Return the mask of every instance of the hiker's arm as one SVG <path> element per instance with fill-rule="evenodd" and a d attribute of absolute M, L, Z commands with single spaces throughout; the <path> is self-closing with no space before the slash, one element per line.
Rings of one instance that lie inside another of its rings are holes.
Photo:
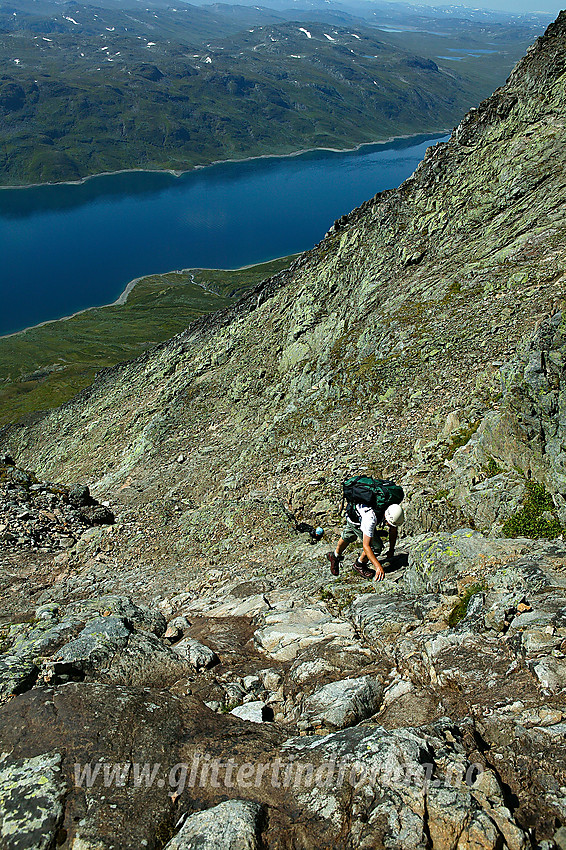
<path fill-rule="evenodd" d="M 387 554 L 389 557 L 393 557 L 395 547 L 397 540 L 398 534 L 398 530 L 396 526 L 389 526 L 389 549 Z"/>
<path fill-rule="evenodd" d="M 365 534 L 363 536 L 363 549 L 370 562 L 376 571 L 376 580 L 384 579 L 385 573 L 382 566 L 378 560 L 371 546 L 371 538 Z"/>

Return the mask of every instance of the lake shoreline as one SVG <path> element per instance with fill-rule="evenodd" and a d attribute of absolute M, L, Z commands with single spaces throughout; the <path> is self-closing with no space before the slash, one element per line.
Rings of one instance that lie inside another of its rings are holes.
<path fill-rule="evenodd" d="M 78 316 L 91 311 L 105 309 L 111 307 L 120 307 L 125 305 L 130 294 L 138 283 L 149 277 L 156 276 L 151 274 L 147 274 L 136 278 L 130 281 L 122 292 L 115 301 L 107 304 L 88 307 L 84 308 L 66 316 L 46 320 L 11 333 L 0 335 L 0 341 L 5 339 L 12 338 L 44 326 L 59 322 L 68 321 Z M 159 273 L 159 276 L 178 273 L 181 274 L 189 274 L 200 271 L 240 271 L 263 265 L 283 258 L 287 256 L 293 258 L 291 262 L 299 256 L 300 252 L 298 254 L 284 255 L 280 257 L 275 257 L 260 263 L 249 264 L 231 269 L 216 269 L 200 267 L 196 267 Z M 201 284 L 195 283 L 193 274 L 193 285 L 203 288 Z"/>
<path fill-rule="evenodd" d="M 337 191 L 337 187 L 333 182 L 325 187 L 322 180 L 321 196 L 324 200 L 316 208 L 305 214 L 305 206 L 302 201 L 296 209 L 291 204 L 292 216 L 284 205 L 283 209 L 286 216 L 285 220 L 290 228 L 296 226 L 297 219 L 300 223 L 302 228 L 310 227 L 308 240 L 295 238 L 291 240 L 271 239 L 272 233 L 287 232 L 279 226 L 273 227 L 263 234 L 262 227 L 263 220 L 252 219 L 259 232 L 266 238 L 261 244 L 261 252 L 255 249 L 253 242 L 248 246 L 249 250 L 227 251 L 219 251 L 216 242 L 216 231 L 208 223 L 201 227 L 202 205 L 206 206 L 207 196 L 200 191 L 198 195 L 199 203 L 193 207 L 198 213 L 195 219 L 200 230 L 195 230 L 200 236 L 201 230 L 211 244 L 212 251 L 202 251 L 187 255 L 187 250 L 168 251 L 166 263 L 154 262 L 156 253 L 159 258 L 160 241 L 156 240 L 155 232 L 166 245 L 170 230 L 160 236 L 159 226 L 164 221 L 169 221 L 167 214 L 173 209 L 172 223 L 175 227 L 178 221 L 185 223 L 185 219 L 192 225 L 192 220 L 186 211 L 191 208 L 180 205 L 171 204 L 164 210 L 162 200 L 157 214 L 152 209 L 150 250 L 149 254 L 146 242 L 143 246 L 145 254 L 134 263 L 124 264 L 124 269 L 119 265 L 119 275 L 114 276 L 118 278 L 116 287 L 107 287 L 97 286 L 100 275 L 112 276 L 103 261 L 100 269 L 101 262 L 100 257 L 105 253 L 97 249 L 91 258 L 96 270 L 96 288 L 91 288 L 92 292 L 84 286 L 85 294 L 89 293 L 88 297 L 77 299 L 70 290 L 68 300 L 60 299 L 59 305 L 61 309 L 60 314 L 53 317 L 54 310 L 35 310 L 35 316 L 25 315 L 25 310 L 20 314 L 23 321 L 21 326 L 17 320 L 20 316 L 15 315 L 16 321 L 5 322 L 8 327 L 0 333 L 0 339 L 17 338 L 36 329 L 60 321 L 68 321 L 90 311 L 114 307 L 122 307 L 127 303 L 130 295 L 138 283 L 155 275 L 164 275 L 178 273 L 189 273 L 193 271 L 209 271 L 234 272 L 256 267 L 288 257 L 292 257 L 290 262 L 305 251 L 310 250 L 328 229 L 328 225 L 346 211 L 354 209 L 366 200 L 370 194 L 399 186 L 407 179 L 422 160 L 423 153 L 426 148 L 441 142 L 446 142 L 449 137 L 447 133 L 443 136 L 436 133 L 424 134 L 420 133 L 396 137 L 388 140 L 382 140 L 376 143 L 366 143 L 346 152 L 334 149 L 310 149 L 316 153 L 314 157 L 300 159 L 300 155 L 308 151 L 298 151 L 284 156 L 272 155 L 267 155 L 260 157 L 250 157 L 242 161 L 238 160 L 226 161 L 233 164 L 228 170 L 231 176 L 233 167 L 237 170 L 241 162 L 245 162 L 244 171 L 250 171 L 249 164 L 261 159 L 269 160 L 269 165 L 258 166 L 261 176 L 266 168 L 269 175 L 260 177 L 264 182 L 269 178 L 270 193 L 273 191 L 273 176 L 269 170 L 273 166 L 277 180 L 277 169 L 283 170 L 285 175 L 290 168 L 293 173 L 298 172 L 301 179 L 295 179 L 296 186 L 292 183 L 283 183 L 285 190 L 291 185 L 298 198 L 303 196 L 304 188 L 304 174 L 310 170 L 316 173 L 321 172 L 326 175 L 329 167 L 331 174 L 334 167 L 338 170 L 342 168 L 342 160 L 347 163 L 348 174 L 359 175 L 349 177 L 345 184 L 348 189 L 347 204 L 343 200 L 342 193 Z M 147 172 L 141 169 L 109 173 L 108 178 L 112 186 L 112 177 L 121 173 L 129 176 L 127 180 L 155 183 L 156 175 L 166 172 Z M 371 193 L 368 189 L 367 176 L 363 168 L 360 172 L 356 165 L 358 155 L 369 160 L 375 170 L 375 184 Z M 86 233 L 88 237 L 83 248 L 90 258 L 92 253 L 92 246 L 98 244 L 97 240 L 91 234 L 92 230 L 90 220 L 84 219 L 89 222 L 87 227 L 84 223 L 74 236 L 80 238 Z M 212 180 L 218 180 L 214 172 L 205 172 L 206 166 L 194 169 L 190 172 L 181 172 L 187 175 L 187 183 L 191 184 L 190 174 L 194 174 L 198 186 L 207 181 L 209 173 Z M 80 199 L 84 191 L 90 196 L 92 189 L 80 191 L 81 185 L 87 181 L 94 179 L 94 175 L 71 184 L 79 188 L 73 189 L 68 189 L 66 193 L 69 197 Z M 64 184 L 39 184 L 36 188 L 43 198 L 45 192 L 49 198 L 49 191 L 62 192 Z M 60 251 L 52 257 L 52 263 L 56 263 L 57 259 L 66 254 L 69 234 L 67 229 L 61 235 L 56 227 L 54 231 L 57 238 L 64 236 L 65 241 Z M 20 207 L 20 200 L 25 198 L 19 192 L 4 196 L 7 202 L 7 208 L 15 204 L 16 213 Z M 182 190 L 185 184 L 163 179 L 159 183 L 166 183 L 169 188 L 164 191 L 168 192 Z M 210 207 L 216 217 L 223 210 L 225 202 L 223 193 L 220 199 L 216 198 L 216 206 Z M 313 220 L 317 220 L 314 213 L 320 209 L 324 211 L 322 226 L 319 233 L 318 227 L 312 224 Z M 23 243 L 19 229 L 15 227 L 14 232 L 18 238 L 13 240 L 17 248 Z M 36 275 L 35 260 L 30 268 L 35 277 L 30 281 L 31 293 L 35 291 L 33 287 Z M 26 256 L 20 256 L 21 263 L 17 266 L 27 270 L 28 266 Z M 45 245 L 45 249 L 51 258 L 53 240 Z M 383 157 L 389 164 L 386 170 L 379 164 Z M 174 246 L 184 244 L 177 233 Z M 107 233 L 103 231 L 103 237 L 110 240 L 115 232 Z M 397 168 L 397 160 L 399 156 L 404 165 Z M 121 215 L 121 221 L 129 221 L 128 215 Z M 259 255 L 262 260 L 250 263 L 249 259 L 255 259 Z M 85 272 L 87 283 L 92 283 L 88 277 L 89 267 Z M 33 192 L 28 196 L 30 205 L 34 198 Z M 269 277 L 271 272 L 267 268 L 263 277 Z M 47 213 L 56 219 L 47 205 L 46 205 Z M 105 184 L 99 184 L 104 197 Z M 24 218 L 28 201 L 24 200 Z M 122 235 L 126 239 L 130 237 L 128 232 Z M 137 236 L 131 244 L 137 246 Z M 111 201 L 108 206 L 115 202 L 111 192 Z M 181 237 L 185 231 L 178 227 Z M 292 156 L 295 165 L 289 164 Z M 46 294 L 50 291 L 50 287 L 45 287 Z M 32 319 L 31 324 L 27 324 L 26 319 Z M 48 186 L 42 193 L 41 186 Z M 53 209 L 58 213 L 58 208 L 56 204 Z M 333 214 L 327 218 L 328 213 L 333 210 Z M 157 194 L 158 198 L 162 194 L 161 190 Z M 121 255 L 117 254 L 117 259 L 121 260 Z M 99 195 L 95 192 L 95 201 Z M 59 278 L 55 283 L 59 287 Z M 390 157 L 389 148 L 393 149 Z M 22 233 L 27 233 L 24 226 Z M 129 198 L 127 191 L 124 197 Z M 111 249 L 114 243 L 109 242 Z M 243 184 L 247 191 L 247 183 Z M 188 231 L 193 239 L 192 231 Z M 81 307 L 80 301 L 86 306 Z M 291 192 L 290 198 L 295 198 Z M 137 225 L 133 232 L 135 236 Z M 299 202 L 293 201 L 294 206 Z M 64 204 L 61 208 L 66 211 Z M 390 178 L 394 174 L 395 180 Z M 229 217 L 228 224 L 232 224 Z M 401 153 L 396 150 L 398 146 Z M 127 181 L 125 177 L 121 182 Z M 24 277 L 24 272 L 19 276 Z M 47 311 L 48 317 L 44 318 Z M 396 170 L 390 171 L 390 167 Z M 258 275 L 264 272 L 258 271 Z M 71 312 L 67 311 L 71 306 Z M 39 227 L 40 236 L 42 231 Z"/>
<path fill-rule="evenodd" d="M 101 177 L 106 177 L 121 174 L 143 173 L 150 174 L 169 174 L 178 179 L 185 174 L 223 164 L 248 162 L 265 159 L 282 159 L 300 156 L 311 152 L 354 153 L 365 147 L 390 144 L 394 142 L 419 138 L 421 136 L 433 138 L 437 136 L 441 137 L 452 133 L 453 129 L 445 128 L 441 130 L 400 135 L 378 140 L 371 142 L 364 142 L 350 148 L 331 148 L 319 147 L 302 149 L 285 154 L 264 154 L 234 159 L 234 158 L 215 160 L 207 164 L 197 165 L 185 170 L 168 169 L 134 168 L 96 173 L 73 181 L 48 182 L 19 185 L 0 185 L 0 190 L 20 190 L 59 186 L 78 186 Z"/>

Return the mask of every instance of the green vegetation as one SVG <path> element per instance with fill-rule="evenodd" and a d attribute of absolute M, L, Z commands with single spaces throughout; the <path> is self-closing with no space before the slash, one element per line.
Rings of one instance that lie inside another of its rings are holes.
<path fill-rule="evenodd" d="M 563 530 L 555 513 L 555 507 L 551 496 L 546 490 L 544 485 L 530 481 L 526 486 L 527 491 L 523 501 L 523 507 L 510 517 L 503 526 L 502 534 L 507 537 L 554 538 L 561 534 Z"/>
<path fill-rule="evenodd" d="M 0 426 L 20 419 L 35 412 L 60 405 L 92 382 L 97 371 L 135 357 L 147 349 L 181 332 L 193 321 L 206 313 L 229 306 L 243 293 L 289 265 L 295 257 L 291 256 L 238 270 L 200 269 L 149 276 L 139 281 L 130 293 L 125 304 L 91 309 L 70 318 L 44 324 L 11 336 L 0 338 Z"/>
<path fill-rule="evenodd" d="M 11 185 L 72 180 L 96 173 L 130 168 L 187 170 L 198 164 L 319 147 L 345 148 L 398 135 L 438 131 L 455 126 L 467 110 L 500 85 L 537 32 L 532 26 L 499 26 L 497 34 L 473 24 L 449 37 L 385 33 L 356 19 L 355 28 L 327 23 L 300 24 L 260 9 L 234 7 L 230 17 L 188 5 L 178 9 L 104 9 L 74 4 L 72 10 L 47 2 L 32 12 L 17 1 L 0 11 L 0 141 L 1 183 Z M 488 63 L 469 48 L 486 49 L 493 52 Z M 456 61 L 441 56 L 452 50 Z"/>
<path fill-rule="evenodd" d="M 448 625 L 453 628 L 466 616 L 468 604 L 470 600 L 475 594 L 484 592 L 488 589 L 484 584 L 478 583 L 474 583 L 466 588 L 462 596 L 452 610 L 448 618 Z"/>
<path fill-rule="evenodd" d="M 451 460 L 458 449 L 466 445 L 479 428 L 480 422 L 478 421 L 464 428 L 459 430 L 456 434 L 451 437 L 449 444 L 444 454 L 444 459 Z"/>
<path fill-rule="evenodd" d="M 490 457 L 487 464 L 482 470 L 485 478 L 488 479 L 498 475 L 503 472 L 502 468 L 499 466 L 493 457 Z"/>

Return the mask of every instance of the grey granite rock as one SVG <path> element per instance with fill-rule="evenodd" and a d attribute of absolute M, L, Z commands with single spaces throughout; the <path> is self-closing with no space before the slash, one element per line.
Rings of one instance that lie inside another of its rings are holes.
<path fill-rule="evenodd" d="M 383 686 L 370 676 L 363 676 L 355 679 L 347 679 L 329 683 L 313 693 L 306 701 L 303 716 L 313 725 L 324 725 L 331 728 L 340 729 L 352 726 L 373 715 L 377 712 L 380 706 L 383 694 Z"/>
<path fill-rule="evenodd" d="M 191 625 L 188 619 L 183 616 L 178 616 L 171 620 L 167 624 L 167 628 L 163 635 L 164 638 L 170 640 L 178 640 Z"/>
<path fill-rule="evenodd" d="M 301 651 L 332 638 L 341 639 L 345 644 L 354 642 L 355 636 L 351 625 L 346 619 L 333 616 L 325 605 L 320 604 L 316 605 L 294 604 L 260 613 L 256 619 L 260 626 L 254 634 L 255 644 L 261 651 L 278 661 L 293 661 Z"/>
<path fill-rule="evenodd" d="M 241 800 L 229 800 L 212 808 L 192 815 L 188 817 L 175 837 L 165 846 L 164 850 L 260 850 L 261 806 L 253 802 Z"/>
<path fill-rule="evenodd" d="M 415 599 L 399 592 L 391 594 L 369 594 L 356 597 L 351 605 L 350 612 L 351 619 L 356 627 L 372 645 L 381 646 L 394 641 L 402 632 L 421 624 L 421 619 L 415 611 Z"/>
<path fill-rule="evenodd" d="M 322 812 L 338 826 L 347 822 L 351 846 L 368 848 L 384 846 L 396 850 L 415 850 L 426 847 L 495 850 L 502 845 L 502 835 L 525 837 L 509 811 L 487 810 L 473 794 L 472 781 L 476 774 L 465 756 L 457 729 L 445 720 L 432 727 L 386 730 L 380 727 L 359 726 L 330 734 L 323 738 L 307 737 L 288 741 L 286 747 L 298 763 L 295 775 L 296 796 L 306 813 Z"/>
<path fill-rule="evenodd" d="M 532 668 L 543 689 L 550 692 L 557 693 L 564 693 L 566 690 L 566 658 L 556 658 L 547 656 L 532 664 Z"/>
<path fill-rule="evenodd" d="M 267 714 L 268 708 L 264 702 L 259 700 L 255 700 L 243 704 L 232 709 L 230 713 L 235 716 L 241 719 L 256 723 L 261 723 L 268 719 Z M 272 711 L 270 716 L 272 719 Z"/>
<path fill-rule="evenodd" d="M 208 669 L 218 663 L 219 659 L 215 652 L 208 647 L 196 640 L 191 638 L 184 638 L 171 648 L 179 656 L 187 660 L 192 666 L 197 671 Z"/>

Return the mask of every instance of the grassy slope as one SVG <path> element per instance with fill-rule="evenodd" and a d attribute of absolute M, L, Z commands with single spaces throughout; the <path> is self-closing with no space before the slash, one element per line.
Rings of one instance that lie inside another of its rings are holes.
<path fill-rule="evenodd" d="M 290 264 L 295 257 L 291 256 L 239 270 L 217 270 L 199 269 L 145 277 L 135 286 L 124 305 L 94 308 L 67 319 L 47 323 L 8 337 L 0 338 L 0 425 L 15 421 L 31 413 L 59 405 L 91 383 L 98 370 L 135 357 L 144 350 L 180 332 L 203 313 L 220 309 L 230 304 L 248 289 Z"/>

